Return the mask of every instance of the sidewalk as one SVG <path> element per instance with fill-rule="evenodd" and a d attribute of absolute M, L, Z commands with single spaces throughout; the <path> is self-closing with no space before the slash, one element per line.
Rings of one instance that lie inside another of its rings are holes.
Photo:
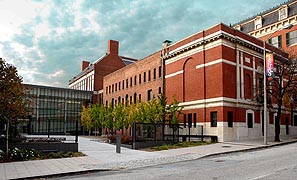
<path fill-rule="evenodd" d="M 297 142 L 297 139 L 284 140 L 280 143 L 270 142 L 266 145 L 263 145 L 263 140 L 247 141 L 218 143 L 209 145 L 184 148 L 161 151 L 153 152 L 149 152 L 137 150 L 133 150 L 125 148 L 121 148 L 121 153 L 119 154 L 115 152 L 116 150 L 114 145 L 109 144 L 93 139 L 79 137 L 79 150 L 88 156 L 80 157 L 57 159 L 41 160 L 5 163 L 0 163 L 0 180 L 9 179 L 19 179 L 30 178 L 30 179 L 56 175 L 61 175 L 104 170 L 127 169 L 150 166 L 196 159 L 213 155 L 263 148 L 290 143 Z"/>

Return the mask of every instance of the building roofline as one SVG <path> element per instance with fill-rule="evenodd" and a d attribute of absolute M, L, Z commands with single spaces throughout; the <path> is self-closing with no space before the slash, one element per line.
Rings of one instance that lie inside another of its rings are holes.
<path fill-rule="evenodd" d="M 91 92 L 93 91 L 80 90 L 68 88 L 59 87 L 51 86 L 40 85 L 32 84 L 22 83 L 22 85 L 31 87 L 34 86 L 32 87 L 43 88 L 53 89 L 66 90 L 76 91 L 83 92 Z"/>
<path fill-rule="evenodd" d="M 259 13 L 255 15 L 240 21 L 231 25 L 233 27 L 237 25 L 244 24 L 254 19 L 258 16 L 262 16 L 276 10 L 282 6 L 288 4 L 290 4 L 296 1 L 297 0 L 288 0 L 284 2 L 269 9 L 265 10 L 264 11 Z"/>

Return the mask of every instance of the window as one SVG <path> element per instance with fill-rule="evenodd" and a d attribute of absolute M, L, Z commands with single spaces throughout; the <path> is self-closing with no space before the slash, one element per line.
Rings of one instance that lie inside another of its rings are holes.
<path fill-rule="evenodd" d="M 126 88 L 128 88 L 128 79 L 126 79 Z"/>
<path fill-rule="evenodd" d="M 190 114 L 192 113 L 188 114 L 188 127 L 191 128 L 192 126 L 192 114 Z"/>
<path fill-rule="evenodd" d="M 286 5 L 282 7 L 279 9 L 279 20 L 282 20 L 287 18 L 288 12 L 287 14 L 288 10 L 287 12 L 288 7 Z"/>
<path fill-rule="evenodd" d="M 247 113 L 247 120 L 248 128 L 253 128 L 253 114 L 251 113 Z"/>
<path fill-rule="evenodd" d="M 153 99 L 153 93 L 151 88 L 149 91 L 148 89 L 148 101 Z"/>
<path fill-rule="evenodd" d="M 186 128 L 186 116 L 187 118 L 186 114 L 184 114 L 183 125 L 184 123 L 184 128 Z"/>
<path fill-rule="evenodd" d="M 151 79 L 151 71 L 149 69 L 148 74 L 148 81 L 152 80 Z"/>
<path fill-rule="evenodd" d="M 118 84 L 116 82 L 115 87 L 115 91 L 117 91 Z"/>
<path fill-rule="evenodd" d="M 122 82 L 122 89 L 124 89 L 124 79 Z"/>
<path fill-rule="evenodd" d="M 111 86 L 109 86 L 109 95 L 111 92 Z"/>
<path fill-rule="evenodd" d="M 210 116 L 211 114 L 211 127 L 217 127 L 217 112 L 215 111 L 216 112 L 211 112 Z"/>
<path fill-rule="evenodd" d="M 137 76 L 134 76 L 134 85 L 138 84 L 137 83 Z"/>
<path fill-rule="evenodd" d="M 112 84 L 112 94 L 114 91 L 114 84 Z"/>
<path fill-rule="evenodd" d="M 162 70 L 160 65 L 159 68 L 159 79 L 162 75 Z"/>
<path fill-rule="evenodd" d="M 269 45 L 270 44 L 278 48 L 281 48 L 282 46 L 282 40 L 281 42 L 282 36 L 281 35 L 279 36 L 277 36 L 269 39 L 268 43 L 269 41 Z"/>
<path fill-rule="evenodd" d="M 286 34 L 286 45 L 289 46 L 293 44 L 296 44 L 297 42 L 297 30 L 287 33 Z"/>
<path fill-rule="evenodd" d="M 139 98 L 138 99 L 140 103 L 141 101 L 141 94 L 139 94 Z"/>
<path fill-rule="evenodd" d="M 233 112 L 229 111 L 228 112 L 227 114 L 228 118 L 228 127 L 233 127 Z"/>
<path fill-rule="evenodd" d="M 131 105 L 133 101 L 132 100 L 132 96 L 130 96 L 130 103 Z"/>
<path fill-rule="evenodd" d="M 196 115 L 197 117 L 196 113 L 193 114 L 194 122 L 194 128 L 196 128 L 197 124 L 197 119 Z"/>
<path fill-rule="evenodd" d="M 141 84 L 141 74 L 139 74 L 139 84 Z"/>
<path fill-rule="evenodd" d="M 297 126 L 297 115 L 294 115 L 294 124 L 292 125 Z"/>
<path fill-rule="evenodd" d="M 159 94 L 163 93 L 161 91 L 161 87 L 159 87 L 158 90 L 158 94 Z"/>
<path fill-rule="evenodd" d="M 262 26 L 262 17 L 261 16 L 257 16 L 254 21 L 254 23 L 255 27 L 254 25 L 255 30 L 260 29 Z"/>
<path fill-rule="evenodd" d="M 118 87 L 119 85 L 119 90 L 121 90 L 121 82 L 117 83 L 119 84 Z"/>
<path fill-rule="evenodd" d="M 130 87 L 132 87 L 132 77 L 130 77 Z"/>
<path fill-rule="evenodd" d="M 106 94 L 108 94 L 108 87 L 106 87 Z"/>
<path fill-rule="evenodd" d="M 144 72 L 143 82 L 146 82 L 146 72 Z"/>
<path fill-rule="evenodd" d="M 153 73 L 153 78 L 155 81 L 156 77 L 156 68 L 154 68 Z"/>
<path fill-rule="evenodd" d="M 134 97 L 133 102 L 136 103 L 137 99 L 137 93 L 134 93 Z"/>

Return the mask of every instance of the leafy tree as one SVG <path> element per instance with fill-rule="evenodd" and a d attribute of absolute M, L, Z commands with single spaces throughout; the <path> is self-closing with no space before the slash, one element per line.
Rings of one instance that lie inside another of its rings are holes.
<path fill-rule="evenodd" d="M 0 105 L 1 103 L 0 110 L 0 122 L 8 124 L 7 125 L 7 133 L 6 150 L 8 153 L 8 142 L 9 136 L 13 135 L 16 136 L 17 131 L 13 131 L 13 134 L 9 133 L 10 129 L 17 129 L 12 127 L 17 125 L 17 118 L 21 117 L 25 115 L 26 115 L 27 110 L 26 112 L 27 103 L 25 99 L 25 93 L 24 89 L 22 85 L 22 77 L 18 75 L 18 73 L 16 67 L 10 64 L 6 63 L 4 59 L 0 58 Z"/>
<path fill-rule="evenodd" d="M 105 109 L 103 105 L 98 104 L 94 104 L 90 107 L 90 111 L 89 111 L 91 119 L 92 119 L 94 124 L 92 125 L 96 128 L 99 128 L 100 132 L 98 133 L 101 134 L 103 125 L 104 125 L 105 115 Z"/>
<path fill-rule="evenodd" d="M 107 106 L 109 107 L 105 107 L 106 109 L 104 119 L 105 119 L 104 122 L 104 127 L 108 128 L 109 130 L 114 130 L 112 129 L 114 128 L 114 124 L 113 119 L 114 121 L 113 114 L 113 109 L 111 105 Z M 113 131 L 112 131 L 112 135 L 113 133 Z"/>
<path fill-rule="evenodd" d="M 126 119 L 127 113 L 125 107 L 121 104 L 123 103 L 119 103 L 113 110 L 114 124 L 115 129 L 118 130 L 125 128 L 129 127 L 128 126 L 127 117 Z"/>
<path fill-rule="evenodd" d="M 92 120 L 91 113 L 90 114 L 91 110 L 91 106 L 85 107 L 86 106 L 82 106 L 81 119 L 82 126 L 84 126 L 89 132 L 89 137 L 90 135 L 92 127 L 93 129 L 94 124 Z"/>
<path fill-rule="evenodd" d="M 183 114 L 182 111 L 183 107 L 181 106 L 179 106 L 179 102 L 177 101 L 175 97 L 174 96 L 174 101 L 168 106 L 167 110 L 167 114 L 168 114 L 170 118 L 169 119 L 170 124 L 179 124 L 179 121 L 178 120 L 180 115 Z"/>

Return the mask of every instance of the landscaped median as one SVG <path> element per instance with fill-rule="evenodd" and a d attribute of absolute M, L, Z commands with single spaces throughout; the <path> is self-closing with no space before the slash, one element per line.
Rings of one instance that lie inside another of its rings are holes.
<path fill-rule="evenodd" d="M 188 147 L 199 146 L 212 144 L 215 142 L 207 141 L 191 141 L 193 142 L 185 141 L 187 142 L 182 142 L 174 144 L 166 144 L 161 146 L 157 146 L 148 148 L 141 149 L 143 150 L 148 151 L 159 151 L 173 149 L 183 148 Z"/>

